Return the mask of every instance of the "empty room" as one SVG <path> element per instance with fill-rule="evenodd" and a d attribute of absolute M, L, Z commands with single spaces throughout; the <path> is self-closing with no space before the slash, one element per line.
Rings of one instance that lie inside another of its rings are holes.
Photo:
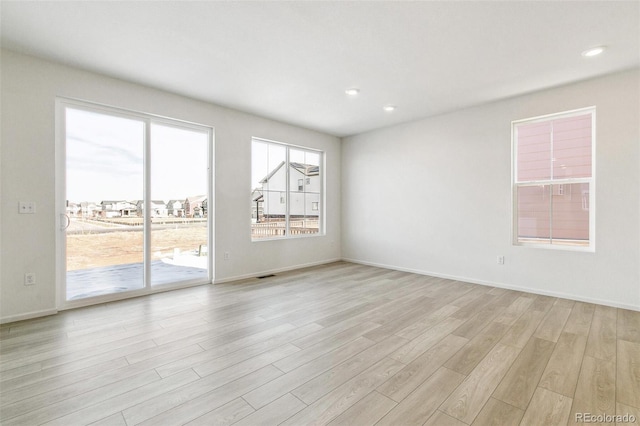
<path fill-rule="evenodd" d="M 508 425 L 640 424 L 640 2 L 630 1 L 0 1 L 0 425 L 352 425 Z"/>

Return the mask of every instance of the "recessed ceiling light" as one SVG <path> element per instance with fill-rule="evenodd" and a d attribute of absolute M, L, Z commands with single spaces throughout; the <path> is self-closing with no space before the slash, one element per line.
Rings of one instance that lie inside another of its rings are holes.
<path fill-rule="evenodd" d="M 394 105 L 387 105 L 383 107 L 384 111 L 388 112 L 392 112 L 396 110 L 398 108 Z"/>
<path fill-rule="evenodd" d="M 347 95 L 354 96 L 358 95 L 360 91 L 358 88 L 348 88 L 350 89 L 346 89 L 345 92 Z"/>
<path fill-rule="evenodd" d="M 591 57 L 596 56 L 604 52 L 605 48 L 604 46 L 597 46 L 588 49 L 582 52 L 582 56 L 587 57 Z"/>

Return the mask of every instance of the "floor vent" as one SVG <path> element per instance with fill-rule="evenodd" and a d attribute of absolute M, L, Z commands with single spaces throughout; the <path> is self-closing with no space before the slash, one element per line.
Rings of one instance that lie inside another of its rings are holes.
<path fill-rule="evenodd" d="M 257 279 L 262 279 L 276 276 L 273 274 L 268 274 L 270 275 L 258 276 Z"/>

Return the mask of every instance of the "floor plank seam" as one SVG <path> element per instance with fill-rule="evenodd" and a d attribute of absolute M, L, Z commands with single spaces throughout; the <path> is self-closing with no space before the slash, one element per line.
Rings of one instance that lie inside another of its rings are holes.
<path fill-rule="evenodd" d="M 487 414 L 520 416 L 523 425 L 535 419 L 533 409 L 550 419 L 569 418 L 578 410 L 597 410 L 602 400 L 613 412 L 640 410 L 635 376 L 628 374 L 640 345 L 640 313 L 496 288 L 341 263 L 333 266 L 283 274 L 269 282 L 192 289 L 61 313 L 52 318 L 29 320 L 0 328 L 0 384 L 0 407 L 16 407 L 8 425 L 23 419 L 44 419 L 55 424 L 91 413 L 91 421 L 130 423 L 134 417 L 146 422 L 204 423 L 223 412 L 236 422 L 256 411 L 251 420 L 277 414 L 271 424 L 290 423 L 317 415 L 325 423 L 343 424 L 347 421 L 367 418 L 362 425 L 385 425 L 418 399 L 439 393 L 440 402 L 421 414 L 405 412 L 403 416 L 421 415 L 418 424 L 451 421 L 449 409 L 471 376 L 479 387 L 468 396 L 476 401 L 468 413 L 455 415 L 466 424 L 487 420 Z M 590 371 L 605 371 L 610 391 L 602 397 L 593 393 Z M 146 399 L 128 378 L 143 373 L 156 378 L 148 386 L 156 393 Z M 496 373 L 485 370 L 494 353 L 512 354 Z M 318 401 L 340 401 L 340 394 L 352 388 L 358 394 L 344 406 L 323 406 Z M 530 368 L 523 355 L 550 354 Z M 214 408 L 202 403 L 227 396 L 236 398 Z M 460 382 L 449 387 L 435 386 L 444 377 L 456 377 Z M 185 379 L 194 381 L 165 389 L 163 384 Z M 293 413 L 277 409 L 295 400 Z M 145 420 L 142 409 L 158 405 Z M 91 402 L 76 405 L 84 391 Z M 180 397 L 181 404 L 160 404 Z M 127 392 L 137 396 L 130 406 Z M 207 390 L 207 381 L 221 383 Z M 242 382 L 242 392 L 230 394 Z M 518 397 L 511 398 L 507 390 L 512 389 Z M 264 378 L 254 383 L 257 374 Z"/>

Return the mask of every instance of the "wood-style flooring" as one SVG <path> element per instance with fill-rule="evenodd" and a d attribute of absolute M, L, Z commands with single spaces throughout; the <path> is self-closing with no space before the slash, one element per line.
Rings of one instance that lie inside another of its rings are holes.
<path fill-rule="evenodd" d="M 640 419 L 640 312 L 340 262 L 259 279 L 186 289 L 63 312 L 58 315 L 0 326 L 0 424 L 5 425 L 295 425 L 321 424 L 340 425 L 560 425 L 580 423 L 587 416 L 604 415 Z M 607 424 L 615 424 L 616 417 L 607 417 Z"/>

